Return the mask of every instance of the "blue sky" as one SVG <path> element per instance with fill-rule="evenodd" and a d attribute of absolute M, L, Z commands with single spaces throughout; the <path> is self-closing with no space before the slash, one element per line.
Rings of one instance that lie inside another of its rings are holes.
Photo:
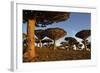
<path fill-rule="evenodd" d="M 50 28 L 55 28 L 56 27 L 63 28 L 67 33 L 67 35 L 64 37 L 56 41 L 56 42 L 58 46 L 60 42 L 61 42 L 62 40 L 63 42 L 65 37 L 70 37 L 68 36 L 73 37 L 75 37 L 76 39 L 81 40 L 77 38 L 75 36 L 75 34 L 81 30 L 86 29 L 91 29 L 91 14 L 89 13 L 83 13 L 75 12 L 71 12 L 70 17 L 68 20 L 56 23 L 51 24 L 53 25 L 48 25 L 48 26 L 43 28 L 42 26 L 42 29 Z M 26 28 L 27 28 L 26 24 L 23 24 L 23 32 L 25 33 L 26 32 Z M 36 26 L 36 29 L 41 29 L 40 27 L 37 28 Z M 90 38 L 89 39 L 90 41 Z"/>

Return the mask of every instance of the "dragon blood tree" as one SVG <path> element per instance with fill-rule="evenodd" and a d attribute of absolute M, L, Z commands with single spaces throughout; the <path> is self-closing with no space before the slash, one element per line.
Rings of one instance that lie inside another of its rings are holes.
<path fill-rule="evenodd" d="M 52 39 L 53 41 L 54 39 L 54 49 L 56 49 L 56 40 L 57 40 L 65 36 L 67 33 L 64 29 L 58 28 L 50 28 L 46 29 L 46 36 Z"/>

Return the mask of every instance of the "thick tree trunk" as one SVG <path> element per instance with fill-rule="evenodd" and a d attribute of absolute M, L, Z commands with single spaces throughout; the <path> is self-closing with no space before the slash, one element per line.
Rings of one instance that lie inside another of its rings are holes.
<path fill-rule="evenodd" d="M 56 43 L 54 39 L 54 51 L 56 48 Z"/>
<path fill-rule="evenodd" d="M 25 54 L 24 53 L 24 58 L 28 60 L 31 60 L 36 57 L 35 44 L 35 38 L 34 33 L 35 35 L 34 29 L 35 31 L 35 26 L 36 20 L 34 19 L 30 19 L 28 20 L 27 29 L 27 50 Z"/>

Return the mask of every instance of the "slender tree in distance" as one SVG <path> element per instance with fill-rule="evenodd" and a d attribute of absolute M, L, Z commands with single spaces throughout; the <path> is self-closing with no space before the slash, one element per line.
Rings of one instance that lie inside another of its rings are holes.
<path fill-rule="evenodd" d="M 35 35 L 34 37 L 35 32 L 34 29 L 35 31 L 35 26 L 38 27 L 43 27 L 53 23 L 56 22 L 64 21 L 68 19 L 70 14 L 69 12 L 55 12 L 45 11 L 41 11 L 27 10 L 23 10 L 23 23 L 27 23 L 27 44 L 28 42 L 27 46 L 28 44 L 27 48 L 27 52 L 25 53 L 24 54 L 24 58 L 30 61 L 31 60 L 36 57 L 36 54 L 34 46 L 36 45 L 34 45 L 35 41 Z"/>

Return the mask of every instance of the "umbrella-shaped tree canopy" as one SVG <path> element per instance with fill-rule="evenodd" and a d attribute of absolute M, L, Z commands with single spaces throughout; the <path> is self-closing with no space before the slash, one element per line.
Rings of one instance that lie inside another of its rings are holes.
<path fill-rule="evenodd" d="M 86 39 L 91 35 L 91 31 L 89 30 L 81 30 L 83 31 L 79 31 L 78 34 L 77 32 L 75 36 L 82 39 Z"/>
<path fill-rule="evenodd" d="M 36 20 L 36 24 L 34 25 L 39 26 L 40 23 L 42 25 L 40 26 L 45 26 L 51 24 L 55 22 L 58 22 L 63 21 L 68 19 L 70 14 L 69 12 L 55 12 L 51 11 L 53 12 L 49 11 L 41 11 L 27 10 L 23 10 L 23 19 L 25 21 L 23 22 L 28 21 L 28 19 L 35 19 Z"/>
<path fill-rule="evenodd" d="M 60 38 L 64 37 L 67 33 L 64 29 L 58 28 L 50 28 L 46 29 L 46 36 L 54 40 L 58 40 Z"/>
<path fill-rule="evenodd" d="M 52 39 L 53 41 L 54 39 L 54 49 L 56 49 L 56 45 L 55 41 L 65 36 L 67 33 L 64 29 L 60 28 L 49 28 L 45 30 L 45 32 L 46 36 Z"/>

